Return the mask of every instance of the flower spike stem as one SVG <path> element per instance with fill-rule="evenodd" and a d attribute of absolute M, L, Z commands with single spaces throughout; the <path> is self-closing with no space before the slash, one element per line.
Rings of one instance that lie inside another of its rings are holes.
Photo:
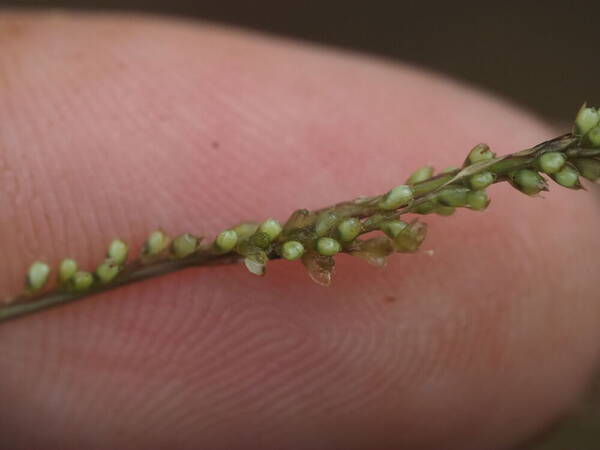
<path fill-rule="evenodd" d="M 520 152 L 497 157 L 486 144 L 478 144 L 470 151 L 461 167 L 448 169 L 438 174 L 429 166 L 418 169 L 403 183 L 378 196 L 358 198 L 315 211 L 297 209 L 283 225 L 273 218 L 259 223 L 241 223 L 218 234 L 211 243 L 203 243 L 201 237 L 185 234 L 171 238 L 162 229 L 151 232 L 139 256 L 128 263 L 129 247 L 123 240 L 115 239 L 109 244 L 106 259 L 100 262 L 95 270 L 83 271 L 75 259 L 67 258 L 61 262 L 54 286 L 47 287 L 53 271 L 45 262 L 37 261 L 32 264 L 26 276 L 26 287 L 24 293 L 0 305 L 0 322 L 83 298 L 121 286 L 192 267 L 243 263 L 252 274 L 263 276 L 269 261 L 278 259 L 290 261 L 300 260 L 314 281 L 325 286 L 331 282 L 335 264 L 334 256 L 339 253 L 357 256 L 379 267 L 385 266 L 387 257 L 396 252 L 407 253 L 416 252 L 426 237 L 427 225 L 415 219 L 407 223 L 400 218 L 406 214 L 424 215 L 434 213 L 448 217 L 461 207 L 477 211 L 485 210 L 490 202 L 486 189 L 494 183 L 507 182 L 520 192 L 533 197 L 548 189 L 547 176 L 559 185 L 571 189 L 581 189 L 580 176 L 596 183 L 600 180 L 600 111 L 584 105 L 577 114 L 573 131 Z M 360 236 L 373 231 L 381 231 L 380 236 L 365 239 Z"/>

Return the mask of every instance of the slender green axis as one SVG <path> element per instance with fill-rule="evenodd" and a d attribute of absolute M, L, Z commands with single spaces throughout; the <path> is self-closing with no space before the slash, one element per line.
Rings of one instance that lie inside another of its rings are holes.
<path fill-rule="evenodd" d="M 475 211 L 485 210 L 490 202 L 486 189 L 494 183 L 507 182 L 524 194 L 534 196 L 549 189 L 544 174 L 560 185 L 570 189 L 581 189 L 580 176 L 596 183 L 600 178 L 600 110 L 584 105 L 577 114 L 573 131 L 520 152 L 498 157 L 484 144 L 477 145 L 470 151 L 461 167 L 448 169 L 438 174 L 429 166 L 418 169 L 403 183 L 378 196 L 358 198 L 315 211 L 303 209 L 295 210 L 283 225 L 273 218 L 259 223 L 242 223 L 219 233 L 212 242 L 204 245 L 202 237 L 184 233 L 171 239 L 162 229 L 150 233 L 138 257 L 129 262 L 129 246 L 117 238 L 110 243 L 106 257 L 93 271 L 80 270 L 76 259 L 66 258 L 59 265 L 54 287 L 48 288 L 51 272 L 50 265 L 40 261 L 33 262 L 27 274 L 25 293 L 0 306 L 0 322 L 53 306 L 63 304 L 120 286 L 191 267 L 229 264 L 242 262 L 251 273 L 263 276 L 269 261 L 277 259 L 301 261 L 314 281 L 325 286 L 330 284 L 335 264 L 333 256 L 342 253 L 360 257 L 377 266 L 384 266 L 388 256 L 395 252 L 417 252 L 425 238 L 428 226 L 416 219 L 409 222 L 399 219 L 406 214 L 437 214 L 449 217 L 461 206 Z M 365 239 L 360 236 L 373 231 L 380 231 L 381 235 Z"/>

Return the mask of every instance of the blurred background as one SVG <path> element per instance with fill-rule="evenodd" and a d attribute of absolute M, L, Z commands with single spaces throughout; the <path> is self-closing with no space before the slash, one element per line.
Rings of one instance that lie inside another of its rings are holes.
<path fill-rule="evenodd" d="M 600 106 L 600 3 L 568 2 L 500 2 L 466 1 L 442 2 L 329 0 L 318 1 L 240 0 L 0 0 L 0 6 L 70 8 L 128 11 L 167 15 L 218 22 L 376 55 L 399 61 L 407 61 L 467 82 L 501 96 L 561 126 L 568 126 L 579 106 L 585 101 Z M 526 444 L 523 449 L 547 450 L 600 449 L 600 389 L 596 389 L 573 416 L 549 430 L 549 434 Z"/>
<path fill-rule="evenodd" d="M 599 4 L 579 2 L 502 2 L 464 1 L 444 2 L 328 0 L 320 1 L 242 0 L 0 0 L 0 4 L 27 7 L 45 6 L 138 11 L 187 17 L 225 23 L 379 55 L 393 59 L 412 62 L 472 83 L 508 98 L 524 107 L 557 123 L 570 120 L 583 100 L 600 105 Z"/>

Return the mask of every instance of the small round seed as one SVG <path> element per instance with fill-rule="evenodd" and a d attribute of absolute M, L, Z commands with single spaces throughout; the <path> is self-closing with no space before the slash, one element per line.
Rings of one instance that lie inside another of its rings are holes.
<path fill-rule="evenodd" d="M 149 236 L 144 245 L 142 252 L 145 255 L 152 256 L 157 255 L 164 251 L 169 246 L 170 240 L 168 236 L 161 230 L 154 230 Z"/>
<path fill-rule="evenodd" d="M 91 273 L 83 271 L 76 272 L 71 280 L 71 285 L 74 290 L 79 291 L 84 291 L 90 288 L 93 282 L 93 276 Z"/>
<path fill-rule="evenodd" d="M 233 230 L 229 229 L 222 232 L 218 235 L 215 241 L 215 244 L 220 251 L 226 252 L 231 251 L 236 245 L 238 241 L 238 234 Z"/>
<path fill-rule="evenodd" d="M 260 231 L 264 232 L 269 236 L 270 240 L 274 240 L 279 236 L 282 231 L 282 227 L 280 223 L 276 220 L 272 219 L 267 219 L 259 227 Z"/>
<path fill-rule="evenodd" d="M 494 158 L 495 154 L 492 152 L 487 144 L 479 144 L 473 148 L 470 152 L 467 159 L 470 164 L 474 164 L 478 162 L 490 160 Z"/>
<path fill-rule="evenodd" d="M 537 172 L 527 169 L 523 169 L 517 171 L 513 176 L 513 180 L 516 187 L 524 193 L 528 195 L 534 195 L 540 192 L 545 189 L 545 182 Z"/>
<path fill-rule="evenodd" d="M 27 273 L 26 282 L 27 287 L 30 292 L 34 292 L 38 291 L 44 287 L 48 280 L 50 272 L 50 268 L 48 264 L 44 263 L 45 262 L 35 261 L 30 267 Z"/>
<path fill-rule="evenodd" d="M 467 195 L 467 205 L 470 209 L 479 211 L 483 210 L 487 207 L 489 203 L 489 199 L 486 190 L 476 190 L 474 191 L 470 191 Z"/>
<path fill-rule="evenodd" d="M 575 169 L 569 165 L 565 165 L 560 171 L 552 175 L 553 180 L 560 185 L 565 187 L 574 189 L 580 187 L 579 178 L 579 172 Z"/>
<path fill-rule="evenodd" d="M 187 257 L 194 253 L 198 248 L 199 242 L 199 238 L 190 234 L 186 233 L 178 236 L 174 239 L 171 245 L 171 251 L 174 257 L 179 259 Z"/>
<path fill-rule="evenodd" d="M 122 265 L 126 261 L 128 253 L 128 246 L 122 240 L 116 239 L 110 243 L 107 254 L 107 258 L 116 264 Z"/>
<path fill-rule="evenodd" d="M 283 244 L 282 249 L 282 256 L 287 260 L 293 261 L 301 258 L 305 251 L 304 246 L 300 242 L 296 241 L 288 241 Z"/>
<path fill-rule="evenodd" d="M 356 218 L 349 218 L 342 221 L 338 226 L 338 230 L 339 236 L 341 241 L 345 242 L 349 242 L 355 239 L 360 233 L 362 227 L 360 221 Z"/>
<path fill-rule="evenodd" d="M 557 152 L 550 152 L 544 154 L 540 156 L 539 161 L 539 166 L 542 171 L 547 174 L 552 174 L 556 173 L 560 171 L 564 165 L 566 161 L 566 157 L 563 153 Z"/>
<path fill-rule="evenodd" d="M 491 185 L 494 181 L 494 176 L 491 172 L 487 171 L 478 174 L 474 174 L 469 180 L 471 187 L 475 190 L 479 190 L 484 189 Z"/>
<path fill-rule="evenodd" d="M 108 260 L 98 266 L 96 270 L 96 274 L 99 280 L 102 284 L 106 284 L 111 282 L 118 274 L 120 270 L 119 265 L 113 261 Z"/>
<path fill-rule="evenodd" d="M 339 242 L 334 239 L 326 237 L 321 237 L 317 242 L 317 250 L 321 255 L 328 256 L 333 256 L 341 251 L 341 246 Z"/>
<path fill-rule="evenodd" d="M 600 113 L 596 109 L 587 107 L 584 104 L 579 111 L 576 117 L 575 122 L 575 128 L 576 132 L 580 135 L 584 135 L 597 125 L 600 121 Z"/>
<path fill-rule="evenodd" d="M 74 276 L 78 269 L 78 265 L 75 259 L 67 258 L 62 260 L 59 267 L 59 271 L 58 278 L 60 283 L 64 283 L 69 280 Z"/>

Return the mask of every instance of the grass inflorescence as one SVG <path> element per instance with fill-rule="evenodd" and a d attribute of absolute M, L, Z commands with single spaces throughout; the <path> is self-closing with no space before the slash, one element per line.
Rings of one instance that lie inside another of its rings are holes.
<path fill-rule="evenodd" d="M 547 176 L 560 186 L 575 190 L 582 189 L 580 177 L 595 182 L 600 181 L 600 110 L 584 105 L 577 114 L 572 132 L 519 152 L 499 157 L 494 154 L 486 144 L 478 144 L 468 154 L 460 168 L 450 168 L 436 174 L 431 166 L 420 168 L 410 175 L 405 183 L 394 187 L 384 194 L 372 197 L 361 197 L 318 210 L 297 209 L 283 224 L 272 218 L 256 223 L 242 223 L 221 232 L 212 241 L 206 242 L 201 237 L 186 233 L 172 238 L 162 230 L 151 231 L 137 258 L 130 258 L 129 245 L 117 238 L 108 245 L 106 257 L 94 270 L 81 270 L 75 258 L 66 258 L 58 265 L 55 286 L 49 287 L 52 271 L 49 265 L 40 261 L 35 261 L 27 272 L 25 293 L 0 306 L 0 321 L 71 301 L 119 286 L 189 267 L 243 262 L 248 271 L 256 275 L 265 275 L 268 262 L 278 259 L 290 261 L 300 260 L 314 281 L 325 286 L 330 284 L 335 266 L 334 256 L 339 253 L 357 256 L 377 266 L 384 266 L 388 257 L 395 252 L 406 253 L 417 252 L 426 236 L 427 226 L 417 218 L 411 221 L 401 220 L 405 214 L 451 216 L 458 207 L 482 212 L 490 203 L 487 188 L 497 182 L 507 182 L 520 192 L 533 197 L 548 189 Z M 374 231 L 380 231 L 375 237 L 362 237 Z"/>

